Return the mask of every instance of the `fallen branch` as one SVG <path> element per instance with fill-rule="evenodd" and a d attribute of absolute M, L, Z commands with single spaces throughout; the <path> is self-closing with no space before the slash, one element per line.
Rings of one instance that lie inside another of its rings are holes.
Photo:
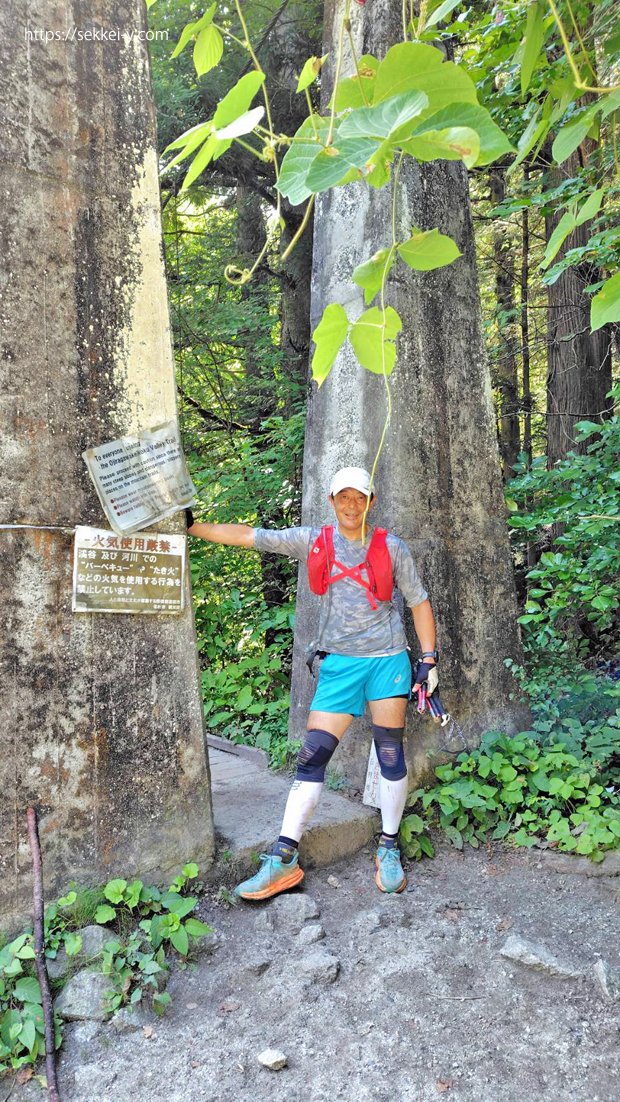
<path fill-rule="evenodd" d="M 49 1102 L 60 1102 L 57 1080 L 55 1057 L 55 1036 L 52 1001 L 45 960 L 44 933 L 44 918 L 42 862 L 36 811 L 32 806 L 27 811 L 28 835 L 33 867 L 33 891 L 35 959 L 43 1006 L 46 1054 L 45 1063 Z"/>

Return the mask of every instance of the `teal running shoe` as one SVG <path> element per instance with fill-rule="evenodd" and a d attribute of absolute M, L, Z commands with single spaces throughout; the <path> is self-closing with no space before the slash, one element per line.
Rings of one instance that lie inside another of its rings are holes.
<path fill-rule="evenodd" d="M 304 872 L 299 866 L 298 853 L 295 853 L 293 859 L 287 863 L 283 863 L 282 858 L 271 854 L 261 854 L 261 866 L 255 875 L 238 885 L 235 889 L 234 894 L 244 899 L 251 900 L 262 900 L 289 889 L 300 883 L 304 878 Z"/>
<path fill-rule="evenodd" d="M 382 892 L 391 893 L 400 893 L 407 887 L 407 880 L 401 864 L 399 848 L 393 847 L 379 846 L 376 858 L 376 872 L 375 879 L 377 885 Z"/>

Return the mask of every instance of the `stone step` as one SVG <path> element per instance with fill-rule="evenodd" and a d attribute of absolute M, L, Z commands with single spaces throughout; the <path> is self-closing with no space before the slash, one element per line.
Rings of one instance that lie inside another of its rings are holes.
<path fill-rule="evenodd" d="M 216 862 L 233 863 L 240 873 L 255 867 L 255 855 L 269 850 L 280 831 L 282 815 L 293 778 L 268 770 L 263 754 L 247 755 L 247 749 L 228 744 L 230 748 L 222 749 L 223 740 L 208 737 L 208 747 L 215 828 L 217 837 Z M 325 787 L 316 815 L 306 832 L 300 846 L 300 859 L 308 867 L 326 866 L 356 852 L 364 846 L 381 827 L 377 810 Z"/>

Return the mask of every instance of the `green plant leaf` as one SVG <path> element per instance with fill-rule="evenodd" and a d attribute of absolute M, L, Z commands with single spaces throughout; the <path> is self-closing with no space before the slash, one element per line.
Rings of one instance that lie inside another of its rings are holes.
<path fill-rule="evenodd" d="M 248 685 L 244 685 L 238 695 L 235 707 L 239 710 L 242 710 L 248 707 L 252 701 L 252 688 Z"/>
<path fill-rule="evenodd" d="M 315 156 L 309 168 L 305 183 L 312 193 L 319 193 L 339 184 L 350 169 L 361 168 L 368 162 L 377 148 L 376 140 L 366 137 L 340 138 L 338 133 L 334 145 L 321 150 Z"/>
<path fill-rule="evenodd" d="M 197 901 L 197 897 L 189 897 L 181 896 L 175 892 L 167 892 L 162 897 L 162 905 L 172 914 L 181 918 L 190 913 L 196 905 Z"/>
<path fill-rule="evenodd" d="M 66 952 L 69 957 L 73 956 L 80 952 L 83 944 L 82 936 L 75 932 L 71 931 L 66 931 L 64 935 L 64 943 Z"/>
<path fill-rule="evenodd" d="M 127 886 L 127 881 L 123 879 L 116 879 L 108 882 L 104 888 L 104 896 L 111 902 L 117 904 L 123 900 L 123 895 Z"/>
<path fill-rule="evenodd" d="M 389 376 L 393 370 L 396 358 L 396 349 L 395 340 L 402 327 L 401 319 L 395 310 L 388 306 L 383 313 L 378 307 L 372 307 L 363 313 L 350 330 L 350 341 L 359 363 L 366 369 L 374 373 Z"/>
<path fill-rule="evenodd" d="M 600 188 L 590 194 L 579 208 L 577 208 L 577 200 L 572 204 L 570 209 L 563 215 L 548 241 L 543 260 L 540 266 L 543 270 L 547 268 L 559 251 L 566 238 L 578 227 L 593 218 L 598 212 L 602 203 L 605 189 Z"/>
<path fill-rule="evenodd" d="M 197 76 L 200 77 L 218 65 L 224 51 L 224 44 L 222 36 L 218 28 L 211 24 L 201 30 L 196 39 L 193 52 L 193 58 Z"/>
<path fill-rule="evenodd" d="M 546 13 L 546 0 L 536 0 L 528 6 L 524 46 L 522 57 L 520 78 L 521 84 L 521 93 L 523 97 L 530 83 L 531 77 L 542 47 L 544 35 L 544 20 Z"/>
<path fill-rule="evenodd" d="M 194 918 L 189 918 L 185 921 L 184 926 L 188 934 L 193 937 L 201 937 L 206 936 L 212 933 L 212 928 L 203 922 Z"/>
<path fill-rule="evenodd" d="M 28 976 L 22 976 L 16 982 L 14 988 L 14 993 L 16 998 L 23 1002 L 30 1003 L 41 1003 L 41 994 L 39 984 L 36 977 Z"/>
<path fill-rule="evenodd" d="M 76 901 L 77 897 L 77 893 L 74 891 L 69 891 L 65 897 L 59 898 L 57 902 L 59 907 L 63 907 L 70 906 Z"/>
<path fill-rule="evenodd" d="M 363 55 L 358 62 L 359 78 L 357 73 L 352 77 L 339 81 L 335 93 L 335 109 L 338 114 L 346 109 L 367 106 L 372 103 L 375 78 L 379 65 L 379 60 L 372 55 Z"/>
<path fill-rule="evenodd" d="M 219 140 L 233 139 L 253 131 L 264 115 L 266 109 L 261 105 L 245 112 L 231 123 L 214 131 L 214 137 Z"/>
<path fill-rule="evenodd" d="M 189 940 L 187 932 L 183 926 L 179 926 L 178 928 L 170 933 L 170 940 L 172 944 L 182 956 L 187 956 L 189 948 Z"/>
<path fill-rule="evenodd" d="M 379 103 L 386 99 L 414 89 L 425 92 L 429 101 L 429 114 L 457 101 L 477 104 L 477 92 L 473 82 L 466 72 L 452 62 L 445 62 L 442 52 L 434 47 L 424 44 L 407 42 L 395 45 L 387 53 L 378 68 L 374 86 L 374 104 Z"/>
<path fill-rule="evenodd" d="M 368 306 L 380 289 L 385 275 L 386 280 L 396 258 L 394 250 L 386 248 L 374 254 L 370 259 L 359 265 L 354 270 L 352 276 L 353 281 L 364 290 L 364 301 Z"/>
<path fill-rule="evenodd" d="M 463 0 L 444 0 L 439 6 L 428 18 L 425 23 L 425 28 L 429 28 L 446 19 L 446 18 Z"/>
<path fill-rule="evenodd" d="M 188 880 L 197 878 L 199 874 L 200 870 L 197 864 L 191 862 L 184 865 L 182 869 L 182 873 Z"/>
<path fill-rule="evenodd" d="M 411 237 L 404 243 L 398 246 L 398 251 L 402 259 L 413 269 L 419 271 L 426 271 L 433 270 L 451 263 L 461 255 L 460 251 L 453 239 L 446 235 L 441 234 L 437 229 L 423 231 L 413 227 Z"/>
<path fill-rule="evenodd" d="M 480 140 L 477 132 L 471 128 L 463 127 L 452 127 L 444 130 L 428 131 L 421 136 L 411 137 L 402 143 L 402 148 L 418 160 L 423 162 L 437 159 L 452 160 L 462 160 L 468 168 L 478 163 L 480 153 Z"/>
<path fill-rule="evenodd" d="M 478 134 L 480 141 L 480 150 L 476 164 L 485 165 L 514 150 L 514 148 L 505 134 L 493 120 L 488 110 L 477 104 L 457 102 L 429 115 L 423 122 L 414 129 L 412 137 L 422 135 L 427 131 L 441 131 L 454 127 L 470 128 Z"/>
<path fill-rule="evenodd" d="M 576 118 L 561 128 L 554 140 L 552 147 L 552 155 L 557 164 L 561 164 L 573 153 L 584 140 L 591 127 L 597 113 L 601 105 L 597 102 L 586 109 Z"/>
<path fill-rule="evenodd" d="M 296 90 L 298 93 L 303 91 L 311 85 L 319 74 L 321 68 L 328 56 L 328 53 L 320 58 L 314 56 L 310 57 L 305 63 L 302 70 L 298 81 Z"/>
<path fill-rule="evenodd" d="M 311 336 L 316 347 L 312 360 L 312 377 L 320 387 L 327 377 L 346 338 L 349 326 L 348 319 L 343 307 L 338 304 L 330 304 L 325 308 L 321 320 Z"/>
<path fill-rule="evenodd" d="M 591 328 L 594 332 L 606 324 L 620 321 L 620 271 L 607 280 L 593 298 L 591 304 Z"/>
<path fill-rule="evenodd" d="M 185 47 L 201 30 L 209 25 L 213 18 L 217 5 L 215 1 L 207 10 L 200 19 L 191 23 L 186 25 L 183 30 L 180 38 L 171 56 L 172 59 L 179 55 Z"/>
<path fill-rule="evenodd" d="M 293 138 L 292 142 L 281 163 L 278 181 L 276 186 L 280 193 L 293 205 L 298 205 L 306 200 L 313 192 L 306 184 L 306 179 L 310 167 L 322 147 L 321 143 L 326 139 L 329 129 L 329 120 L 314 116 L 306 118 Z"/>
<path fill-rule="evenodd" d="M 19 1034 L 19 1041 L 30 1053 L 34 1047 L 36 1040 L 36 1030 L 34 1022 L 30 1018 L 26 1018 L 23 1023 L 22 1027 Z"/>
<path fill-rule="evenodd" d="M 115 919 L 116 917 L 116 912 L 114 908 L 104 904 L 102 904 L 97 907 L 94 917 L 95 923 L 103 925 Z"/>
<path fill-rule="evenodd" d="M 397 131 L 402 131 L 407 123 L 418 117 L 428 105 L 428 98 L 425 93 L 418 90 L 411 90 L 383 101 L 371 107 L 363 107 L 352 111 L 342 122 L 338 131 L 338 143 L 344 138 L 363 137 L 387 139 Z"/>

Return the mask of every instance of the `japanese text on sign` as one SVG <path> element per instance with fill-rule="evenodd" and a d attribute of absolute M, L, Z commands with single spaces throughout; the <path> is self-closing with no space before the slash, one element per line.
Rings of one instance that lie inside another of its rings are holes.
<path fill-rule="evenodd" d="M 195 489 L 187 471 L 176 421 L 171 421 L 135 436 L 128 436 L 85 451 L 83 456 L 109 522 L 119 535 L 134 533 L 184 508 L 195 499 Z"/>
<path fill-rule="evenodd" d="M 163 534 L 152 532 L 121 536 L 107 530 L 80 526 L 76 528 L 74 558 L 73 599 L 73 612 L 180 613 L 184 608 L 185 536 Z"/>

